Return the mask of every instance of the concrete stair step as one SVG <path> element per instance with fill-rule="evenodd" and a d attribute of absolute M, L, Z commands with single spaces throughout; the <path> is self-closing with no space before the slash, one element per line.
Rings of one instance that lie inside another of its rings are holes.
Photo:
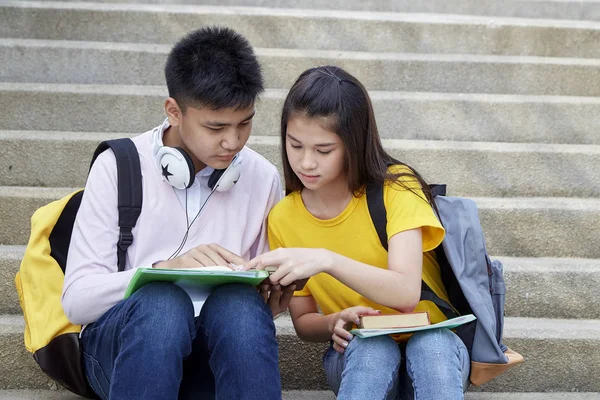
<path fill-rule="evenodd" d="M 481 393 L 469 392 L 465 394 L 465 400 L 572 400 L 592 400 L 600 398 L 600 393 L 574 393 L 570 392 L 554 393 L 495 393 L 485 392 Z M 63 390 L 58 391 L 22 389 L 24 390 L 0 390 L 0 399 L 23 400 L 74 400 L 83 398 Z M 291 390 L 282 392 L 282 400 L 335 400 L 335 395 L 329 390 L 316 391 L 308 390 Z"/>
<path fill-rule="evenodd" d="M 16 38 L 155 43 L 172 44 L 184 34 L 202 25 L 224 25 L 233 27 L 248 38 L 254 46 L 277 48 L 314 48 L 326 50 L 420 53 L 451 53 L 521 55 L 552 57 L 600 57 L 600 49 L 596 44 L 600 39 L 600 26 L 599 22 L 526 19 L 438 14 L 414 14 L 365 11 L 346 11 L 343 6 L 336 10 L 235 7 L 219 6 L 180 5 L 175 9 L 169 4 L 115 4 L 44 2 L 40 3 L 22 2 L 6 2 L 1 10 L 5 23 L 0 31 L 0 36 Z M 94 30 L 89 29 L 90 23 L 94 25 Z"/>
<path fill-rule="evenodd" d="M 600 392 L 600 382 L 597 378 L 597 373 L 600 362 L 600 320 L 567 320 L 549 319 L 507 318 L 504 332 L 505 344 L 524 355 L 526 362 L 478 389 L 487 392 Z M 321 363 L 322 354 L 327 345 L 323 343 L 316 344 L 301 342 L 295 334 L 289 316 L 276 319 L 277 334 L 280 345 L 280 365 L 284 390 L 327 390 Z M 31 355 L 27 353 L 22 343 L 23 322 L 21 316 L 0 316 L 0 347 L 4 349 L 0 356 L 0 389 L 48 389 L 54 385 L 36 366 Z"/>
<path fill-rule="evenodd" d="M 436 92 L 487 93 L 587 96 L 600 96 L 600 86 L 588 83 L 600 81 L 600 59 L 551 58 L 533 57 L 451 54 L 382 53 L 305 49 L 256 48 L 256 52 L 262 65 L 267 86 L 274 88 L 289 88 L 302 71 L 318 65 L 335 64 L 351 72 L 370 90 L 392 90 Z M 0 39 L 0 58 L 10 60 L 0 72 L 0 81 L 7 82 L 160 85 L 164 84 L 164 63 L 171 46 L 155 44 L 95 42 L 25 39 Z"/>
<path fill-rule="evenodd" d="M 600 97 L 543 96 L 449 93 L 370 91 L 380 133 L 383 138 L 404 139 L 547 143 L 600 144 Z M 168 94 L 164 86 L 89 85 L 64 84 L 0 83 L 0 109 L 6 110 L 0 122 L 0 129 L 11 130 L 142 132 L 149 128 L 149 121 L 155 121 L 164 114 L 163 103 Z M 257 103 L 257 114 L 254 120 L 253 133 L 261 135 L 279 135 L 281 110 L 287 90 L 268 89 Z"/>
<path fill-rule="evenodd" d="M 543 18 L 581 20 L 600 20 L 600 2 L 596 0 L 575 1 L 569 0 L 505 0 L 501 2 L 494 0 L 433 0 L 425 2 L 416 2 L 409 0 L 396 0 L 392 1 L 380 0 L 332 0 L 325 2 L 318 0 L 305 0 L 301 2 L 294 0 L 203 0 L 201 4 L 208 5 L 231 6 L 251 6 L 333 10 L 337 13 L 340 10 L 379 11 L 388 12 L 419 13 L 435 13 L 481 15 L 497 17 Z M 112 3 L 167 4 L 197 4 L 197 0 L 83 0 L 87 2 Z M 82 0 L 65 0 L 71 2 L 79 2 Z"/>
<path fill-rule="evenodd" d="M 481 222 L 486 234 L 487 248 L 490 254 L 498 254 L 514 257 L 568 257 L 600 259 L 600 247 L 597 246 L 600 229 L 600 199 L 566 198 L 499 198 L 477 197 L 472 199 L 478 204 Z M 27 243 L 30 226 L 30 217 L 37 208 L 72 192 L 73 188 L 52 188 L 0 186 L 0 220 L 4 222 L 0 228 L 0 245 L 23 245 Z"/>
<path fill-rule="evenodd" d="M 450 193 L 465 196 L 483 196 L 492 197 L 515 196 L 570 197 L 600 197 L 600 145 L 534 144 L 479 142 L 435 141 L 384 139 L 383 144 L 393 156 L 417 169 L 428 181 L 448 183 Z M 131 135 L 123 133 L 8 131 L 0 131 L 0 186 L 28 186 L 75 187 L 84 185 L 91 157 L 98 143 L 102 140 Z M 252 135 L 248 143 L 250 147 L 258 151 L 281 170 L 280 137 Z M 569 166 L 569 168 L 556 169 L 557 165 Z M 577 176 L 573 175 L 572 170 L 578 170 Z"/>
<path fill-rule="evenodd" d="M 465 400 L 554 400 L 592 400 L 600 398 L 600 393 L 574 393 L 570 392 L 554 393 L 497 393 L 483 392 L 481 393 L 469 392 L 465 395 Z M 64 390 L 40 390 L 25 389 L 21 390 L 0 390 L 0 399 L 23 400 L 74 400 L 82 398 Z M 335 395 L 329 390 L 316 391 L 310 390 L 290 390 L 282 392 L 282 400 L 335 400 Z"/>
<path fill-rule="evenodd" d="M 600 319 L 600 298 L 595 294 L 600 286 L 600 260 L 575 259 L 529 258 L 497 257 L 504 265 L 504 272 L 507 289 L 505 314 L 510 317 L 560 318 L 585 319 Z M 14 282 L 14 277 L 18 270 L 26 246 L 0 246 L 0 276 L 3 283 L 0 287 L 0 314 L 21 314 Z"/>

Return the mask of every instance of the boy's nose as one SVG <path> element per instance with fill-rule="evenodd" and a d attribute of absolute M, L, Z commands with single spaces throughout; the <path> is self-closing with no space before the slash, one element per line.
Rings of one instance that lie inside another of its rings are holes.
<path fill-rule="evenodd" d="M 221 146 L 225 149 L 232 151 L 234 151 L 238 150 L 241 142 L 240 141 L 239 134 L 235 131 L 234 131 L 229 134 L 226 135 L 221 143 Z"/>

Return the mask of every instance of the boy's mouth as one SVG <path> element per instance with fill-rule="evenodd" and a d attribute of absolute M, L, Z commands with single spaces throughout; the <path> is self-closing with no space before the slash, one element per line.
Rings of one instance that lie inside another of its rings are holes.
<path fill-rule="evenodd" d="M 215 156 L 220 160 L 225 161 L 231 161 L 235 155 L 236 154 L 228 154 L 224 155 L 219 155 Z"/>

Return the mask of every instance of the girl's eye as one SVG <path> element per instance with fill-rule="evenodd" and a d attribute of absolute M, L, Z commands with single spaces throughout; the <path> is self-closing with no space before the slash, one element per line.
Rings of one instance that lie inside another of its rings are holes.
<path fill-rule="evenodd" d="M 319 153 L 324 155 L 329 154 L 333 151 L 331 150 L 325 151 L 317 150 Z"/>
<path fill-rule="evenodd" d="M 296 145 L 290 144 L 290 147 L 294 149 L 300 149 L 301 147 L 300 145 Z"/>

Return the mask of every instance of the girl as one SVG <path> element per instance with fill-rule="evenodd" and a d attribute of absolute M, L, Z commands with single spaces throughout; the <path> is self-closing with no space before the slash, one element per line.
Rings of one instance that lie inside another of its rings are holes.
<path fill-rule="evenodd" d="M 419 174 L 386 153 L 380 140 L 368 92 L 357 79 L 340 68 L 329 66 L 306 70 L 295 82 L 284 103 L 281 126 L 282 154 L 287 196 L 270 211 L 268 231 L 272 250 L 250 261 L 245 268 L 279 267 L 270 277 L 274 285 L 287 286 L 300 279 L 311 277 L 304 288 L 296 292 L 289 306 L 295 330 L 301 339 L 314 342 L 332 341 L 323 361 L 328 383 L 339 399 L 395 399 L 402 396 L 420 399 L 461 399 L 467 387 L 470 363 L 467 349 L 457 335 L 446 329 L 431 330 L 400 337 L 384 336 L 366 339 L 353 338 L 349 331 L 360 316 L 428 310 L 432 324 L 445 320 L 444 314 L 431 302 L 420 300 L 421 280 L 425 281 L 439 297 L 448 301 L 433 251 L 443 240 L 444 230 L 434 213 L 429 188 Z M 368 210 L 364 187 L 370 183 L 384 184 L 384 200 L 387 212 L 388 252 L 382 247 Z M 401 358 L 405 358 L 406 374 L 400 374 Z"/>

